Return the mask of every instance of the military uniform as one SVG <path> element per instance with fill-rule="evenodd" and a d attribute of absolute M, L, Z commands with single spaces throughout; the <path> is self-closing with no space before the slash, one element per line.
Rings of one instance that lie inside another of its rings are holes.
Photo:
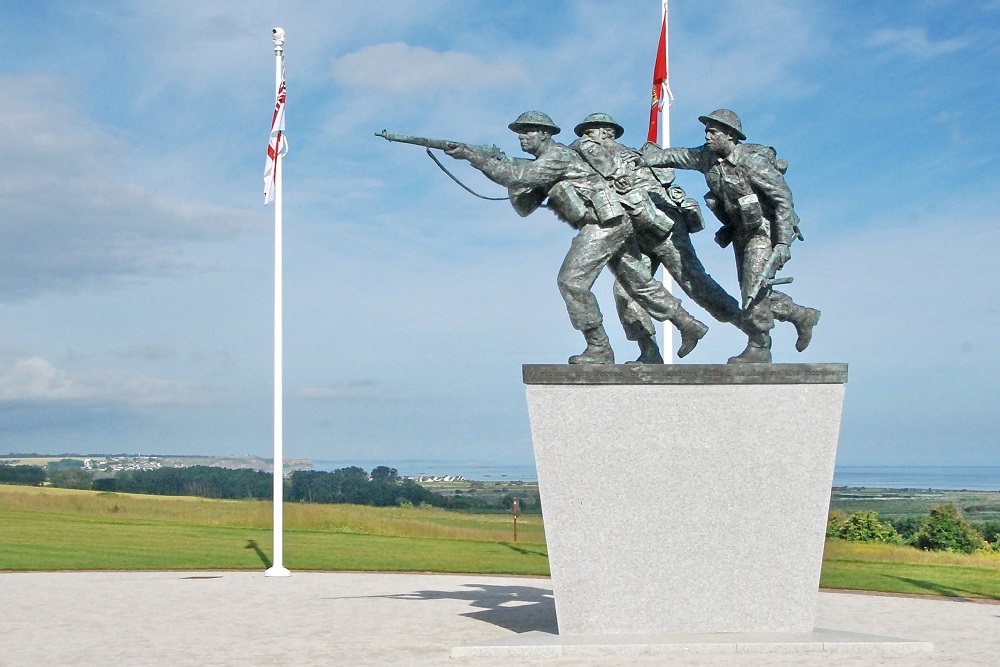
<path fill-rule="evenodd" d="M 697 203 L 688 198 L 681 188 L 673 186 L 673 170 L 668 168 L 655 170 L 642 166 L 640 152 L 616 142 L 599 142 L 584 136 L 571 145 L 610 185 L 618 194 L 633 223 L 641 251 L 648 257 L 651 271 L 662 264 L 684 292 L 719 321 L 739 324 L 741 315 L 739 303 L 706 272 L 690 240 L 690 233 L 700 231 L 704 225 Z M 639 341 L 652 339 L 655 334 L 651 318 L 617 281 L 614 286 L 615 301 L 621 323 L 629 340 Z M 607 114 L 592 114 L 575 128 L 579 136 L 590 127 L 610 127 L 620 137 L 622 128 Z M 642 360 L 647 356 L 644 349 Z"/>
<path fill-rule="evenodd" d="M 588 342 L 588 353 L 571 358 L 571 363 L 614 362 L 603 328 L 603 316 L 591 289 L 601 271 L 607 266 L 628 294 L 656 319 L 663 321 L 675 317 L 679 310 L 679 302 L 653 277 L 638 247 L 630 217 L 624 213 L 620 200 L 577 152 L 548 138 L 532 160 L 502 156 L 491 157 L 476 155 L 465 156 L 473 166 L 495 182 L 508 188 L 513 206 L 520 215 L 527 216 L 547 198 L 554 212 L 578 231 L 560 268 L 557 281 L 573 327 L 584 332 Z M 519 126 L 539 124 L 514 121 L 510 128 L 516 131 Z M 598 348 L 608 353 L 599 355 L 589 353 Z"/>
<path fill-rule="evenodd" d="M 751 344 L 768 350 L 767 357 L 769 361 L 770 338 L 768 332 L 774 327 L 774 320 L 793 322 L 801 335 L 796 347 L 804 350 L 820 312 L 799 306 L 786 294 L 767 288 L 762 299 L 750 293 L 751 285 L 760 274 L 775 247 L 780 244 L 788 246 L 798 231 L 798 218 L 793 208 L 792 194 L 776 161 L 774 149 L 761 145 L 737 143 L 727 157 L 721 157 L 706 145 L 696 148 L 661 148 L 648 143 L 641 152 L 647 165 L 696 170 L 704 174 L 710 191 L 705 200 L 723 224 L 715 238 L 722 246 L 733 243 L 742 297 L 749 303 L 745 311 L 745 329 L 751 338 Z M 735 119 L 735 126 L 740 138 L 745 138 L 734 113 L 720 118 Z M 725 109 L 699 119 L 707 124 Z"/>

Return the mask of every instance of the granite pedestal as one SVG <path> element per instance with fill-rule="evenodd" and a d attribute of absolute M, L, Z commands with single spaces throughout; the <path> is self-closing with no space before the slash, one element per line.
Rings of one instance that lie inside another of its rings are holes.
<path fill-rule="evenodd" d="M 770 365 L 524 366 L 529 416 L 546 532 L 559 635 L 661 635 L 665 633 L 812 633 L 847 368 L 846 364 L 776 364 Z"/>

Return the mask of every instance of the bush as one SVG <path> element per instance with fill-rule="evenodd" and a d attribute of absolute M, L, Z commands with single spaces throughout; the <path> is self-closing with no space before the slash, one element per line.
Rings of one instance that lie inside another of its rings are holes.
<path fill-rule="evenodd" d="M 885 521 L 893 526 L 903 539 L 910 542 L 916 534 L 921 528 L 926 519 L 926 516 L 904 516 L 906 517 L 888 518 Z"/>
<path fill-rule="evenodd" d="M 1000 520 L 991 519 L 981 522 L 973 523 L 972 525 L 983 537 L 987 542 L 994 543 L 998 542 L 1000 539 Z"/>
<path fill-rule="evenodd" d="M 47 479 L 47 475 L 45 469 L 37 466 L 29 465 L 14 465 L 0 464 L 0 483 L 7 484 L 33 486 L 42 486 Z"/>
<path fill-rule="evenodd" d="M 832 538 L 839 537 L 841 527 L 849 516 L 841 510 L 834 509 L 829 511 L 828 516 L 828 524 L 826 536 Z"/>
<path fill-rule="evenodd" d="M 937 551 L 946 551 L 971 554 L 987 546 L 982 535 L 977 532 L 974 527 L 961 516 L 956 506 L 952 502 L 931 508 L 929 516 L 919 531 L 914 537 L 913 544 L 918 548 Z"/>
<path fill-rule="evenodd" d="M 850 541 L 867 542 L 878 542 L 892 544 L 905 544 L 904 540 L 891 524 L 880 521 L 876 511 L 860 511 L 852 514 L 835 525 L 832 521 L 827 535 Z"/>
<path fill-rule="evenodd" d="M 48 474 L 50 485 L 54 487 L 61 488 L 87 490 L 92 489 L 94 479 L 91 473 L 81 468 L 66 466 L 60 466 L 56 467 L 50 467 Z"/>

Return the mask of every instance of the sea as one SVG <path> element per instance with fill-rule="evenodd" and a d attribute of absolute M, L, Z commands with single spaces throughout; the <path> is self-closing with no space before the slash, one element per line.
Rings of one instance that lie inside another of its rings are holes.
<path fill-rule="evenodd" d="M 836 466 L 834 474 L 833 487 L 870 488 L 1000 491 L 1000 466 Z M 538 481 L 534 463 L 501 463 L 471 460 L 426 460 L 412 459 L 396 461 L 346 460 L 313 460 L 314 469 L 329 471 L 352 466 L 359 467 L 369 472 L 375 467 L 383 465 L 395 468 L 400 476 L 460 476 L 467 480 L 486 481 Z"/>

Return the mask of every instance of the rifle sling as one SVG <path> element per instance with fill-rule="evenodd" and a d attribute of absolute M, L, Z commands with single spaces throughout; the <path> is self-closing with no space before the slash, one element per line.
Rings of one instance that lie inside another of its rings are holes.
<path fill-rule="evenodd" d="M 488 197 L 477 193 L 465 185 L 446 168 L 433 154 L 428 147 L 426 151 L 428 155 L 443 172 L 447 174 L 450 178 L 465 190 L 476 197 L 487 200 L 496 201 L 504 201 L 509 200 L 509 197 Z"/>

